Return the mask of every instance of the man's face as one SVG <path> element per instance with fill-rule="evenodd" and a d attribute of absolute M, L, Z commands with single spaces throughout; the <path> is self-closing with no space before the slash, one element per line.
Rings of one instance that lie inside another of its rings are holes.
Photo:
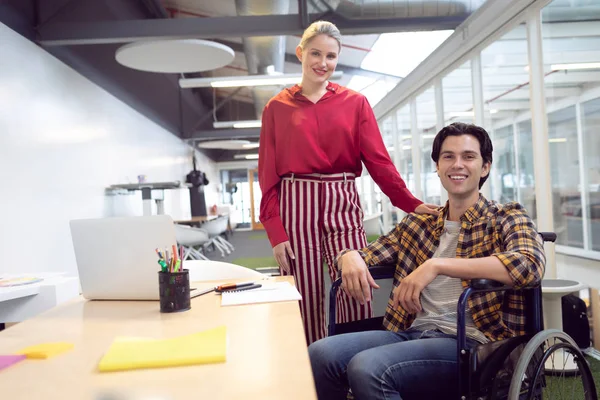
<path fill-rule="evenodd" d="M 480 151 L 480 146 L 479 142 L 475 136 L 466 134 L 458 136 L 448 136 L 442 144 L 439 158 L 436 168 L 444 188 L 448 191 L 449 197 L 463 198 L 478 195 L 480 178 L 489 174 L 490 164 L 484 163 Z"/>

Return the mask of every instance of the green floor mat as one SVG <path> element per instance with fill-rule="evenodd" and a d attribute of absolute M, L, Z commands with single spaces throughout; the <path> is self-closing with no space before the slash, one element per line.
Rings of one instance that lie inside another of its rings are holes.
<path fill-rule="evenodd" d="M 253 258 L 249 257 L 245 257 L 234 259 L 231 263 L 253 269 L 264 267 L 276 267 L 277 263 L 273 256 L 267 257 L 255 257 Z"/>
<path fill-rule="evenodd" d="M 586 358 L 589 362 L 595 385 L 597 389 L 597 392 L 600 393 L 600 360 L 597 359 L 589 356 L 586 356 Z"/>
<path fill-rule="evenodd" d="M 367 238 L 367 242 L 370 243 L 374 242 L 376 239 L 380 237 L 380 235 L 368 235 Z"/>
<path fill-rule="evenodd" d="M 543 392 L 543 399 L 563 399 L 564 389 L 567 388 L 571 393 L 569 399 L 583 399 L 585 398 L 581 384 L 581 378 L 558 378 L 547 376 L 546 379 L 546 387 Z M 600 361 L 592 357 L 586 356 L 590 366 L 597 392 L 600 391 Z M 556 388 L 560 386 L 560 390 Z"/>

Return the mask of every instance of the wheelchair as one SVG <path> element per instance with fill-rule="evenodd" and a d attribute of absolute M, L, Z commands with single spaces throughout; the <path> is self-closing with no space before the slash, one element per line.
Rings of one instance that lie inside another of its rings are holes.
<path fill-rule="evenodd" d="M 597 392 L 589 366 L 581 351 L 571 337 L 561 331 L 554 329 L 543 330 L 542 293 L 541 286 L 527 288 L 521 290 L 525 299 L 526 335 L 478 345 L 470 349 L 466 347 L 465 311 L 468 298 L 475 293 L 498 291 L 517 291 L 496 281 L 484 279 L 475 279 L 463 292 L 458 301 L 457 342 L 458 369 L 457 374 L 459 393 L 453 398 L 463 400 L 533 400 L 562 399 L 597 400 Z M 335 324 L 336 308 L 336 294 L 342 282 L 340 277 L 332 285 L 330 293 L 328 335 L 331 336 L 343 333 L 383 329 L 383 317 L 379 317 L 339 324 Z M 393 278 L 396 265 L 385 265 L 368 268 L 374 280 Z M 539 232 L 544 242 L 554 242 L 557 234 L 549 232 Z"/>

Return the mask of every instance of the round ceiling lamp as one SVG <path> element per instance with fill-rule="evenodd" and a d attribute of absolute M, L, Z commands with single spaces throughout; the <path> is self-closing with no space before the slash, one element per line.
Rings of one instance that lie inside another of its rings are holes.
<path fill-rule="evenodd" d="M 216 140 L 212 141 L 199 142 L 198 146 L 199 148 L 210 149 L 239 150 L 248 149 L 247 145 L 251 144 L 251 142 L 247 140 Z"/>
<path fill-rule="evenodd" d="M 210 41 L 197 39 L 183 39 L 179 40 L 168 40 L 142 41 L 130 43 L 119 48 L 116 52 L 116 59 L 120 64 L 130 68 L 148 72 L 167 73 L 184 73 L 199 72 L 217 69 L 231 63 L 234 58 L 234 51 L 228 46 Z"/>

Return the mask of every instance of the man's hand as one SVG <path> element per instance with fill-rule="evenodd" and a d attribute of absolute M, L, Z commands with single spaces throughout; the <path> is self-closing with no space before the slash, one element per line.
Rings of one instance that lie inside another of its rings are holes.
<path fill-rule="evenodd" d="M 287 257 L 288 255 L 293 261 L 295 258 L 289 240 L 284 242 L 280 243 L 273 248 L 273 253 L 275 258 L 277 262 L 280 267 L 284 272 L 290 274 L 291 270 Z"/>
<path fill-rule="evenodd" d="M 345 292 L 361 304 L 371 301 L 371 288 L 379 289 L 379 285 L 377 285 L 369 272 L 367 267 L 364 261 L 357 251 L 352 251 L 345 254 L 340 258 L 339 263 L 342 274 L 342 287 Z"/>
<path fill-rule="evenodd" d="M 436 278 L 438 274 L 436 265 L 437 259 L 429 259 L 417 268 L 406 277 L 403 278 L 398 286 L 394 289 L 393 296 L 393 308 L 396 309 L 399 303 L 407 312 L 416 313 L 421 311 L 420 295 L 423 289 Z"/>

